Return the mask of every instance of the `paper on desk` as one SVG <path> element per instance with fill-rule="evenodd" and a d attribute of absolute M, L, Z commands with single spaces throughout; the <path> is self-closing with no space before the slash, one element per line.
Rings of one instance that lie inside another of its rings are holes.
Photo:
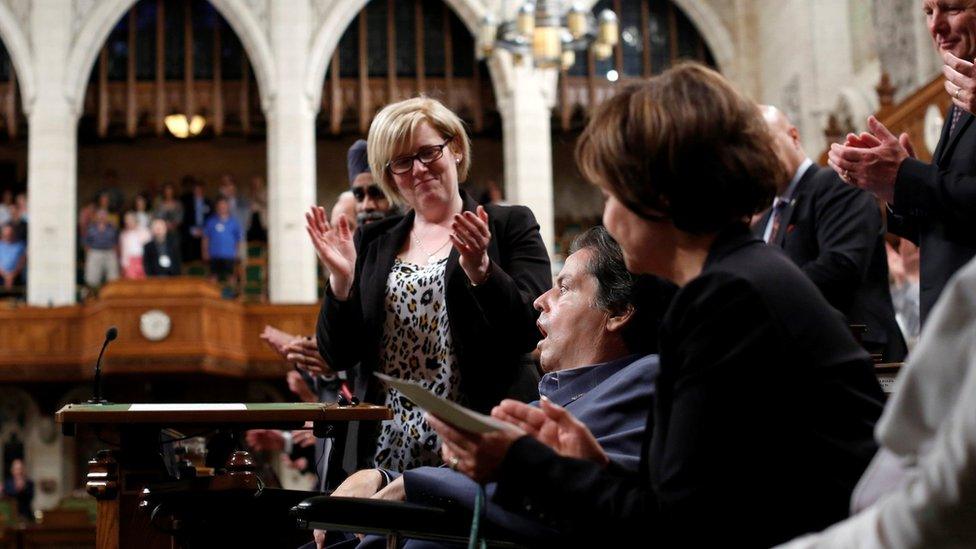
<path fill-rule="evenodd" d="M 464 431 L 481 434 L 499 430 L 514 428 L 510 424 L 471 410 L 451 401 L 436 395 L 416 382 L 394 378 L 380 373 L 374 372 L 377 377 L 398 390 L 417 405 L 446 423 Z"/>
<path fill-rule="evenodd" d="M 144 404 L 131 404 L 129 411 L 210 411 L 244 411 L 247 409 L 245 404 L 241 403 L 177 403 L 155 404 Z"/>

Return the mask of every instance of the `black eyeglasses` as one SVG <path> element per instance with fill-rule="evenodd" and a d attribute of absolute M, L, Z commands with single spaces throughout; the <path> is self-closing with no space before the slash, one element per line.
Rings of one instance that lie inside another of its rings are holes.
<path fill-rule="evenodd" d="M 371 184 L 365 187 L 359 186 L 351 188 L 351 191 L 356 201 L 361 203 L 367 196 L 374 200 L 379 200 L 385 198 L 385 195 L 380 187 L 375 184 Z"/>
<path fill-rule="evenodd" d="M 426 166 L 434 162 L 443 156 L 443 149 L 453 140 L 453 136 L 446 139 L 441 145 L 432 145 L 421 147 L 416 154 L 400 156 L 388 162 L 387 167 L 393 175 L 402 175 L 411 171 L 413 167 L 415 160 L 419 160 L 422 164 Z"/>

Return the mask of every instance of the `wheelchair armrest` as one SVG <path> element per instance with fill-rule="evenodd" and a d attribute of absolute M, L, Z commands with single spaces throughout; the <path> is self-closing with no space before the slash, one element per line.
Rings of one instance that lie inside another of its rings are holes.
<path fill-rule="evenodd" d="M 469 513 L 424 505 L 364 498 L 318 496 L 304 500 L 290 510 L 301 528 L 316 529 L 373 534 L 459 543 L 467 543 L 472 518 Z M 491 546 L 517 547 L 517 543 L 494 538 L 487 541 Z M 483 530 L 483 534 L 491 538 L 491 533 Z"/>

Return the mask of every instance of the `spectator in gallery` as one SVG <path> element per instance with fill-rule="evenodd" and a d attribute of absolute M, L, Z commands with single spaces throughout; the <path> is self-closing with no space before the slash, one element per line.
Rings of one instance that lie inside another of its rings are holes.
<path fill-rule="evenodd" d="M 15 239 L 26 243 L 28 239 L 28 234 L 27 209 L 26 199 L 15 201 L 9 208 L 11 217 L 9 222 L 14 228 Z"/>
<path fill-rule="evenodd" d="M 152 214 L 149 209 L 149 201 L 143 193 L 138 193 L 133 200 L 133 211 L 136 217 L 137 224 L 148 231 L 150 223 L 152 219 Z"/>
<path fill-rule="evenodd" d="M 108 192 L 103 192 L 98 195 L 96 207 L 96 210 L 102 210 L 106 212 L 108 217 L 109 222 L 113 224 L 116 228 L 120 227 L 120 221 L 119 214 L 116 212 L 112 202 L 111 194 Z"/>
<path fill-rule="evenodd" d="M 35 489 L 33 480 L 27 477 L 23 460 L 19 458 L 12 460 L 10 468 L 10 473 L 4 482 L 0 495 L 7 497 L 14 498 L 17 503 L 17 510 L 22 520 L 33 522 L 32 502 L 34 497 Z"/>
<path fill-rule="evenodd" d="M 123 275 L 126 279 L 144 279 L 146 275 L 143 266 L 143 259 L 144 247 L 151 237 L 149 229 L 138 224 L 137 212 L 131 211 L 124 214 L 124 228 L 119 235 L 120 263 Z"/>
<path fill-rule="evenodd" d="M 201 241 L 205 224 L 207 219 L 213 211 L 213 203 L 206 195 L 206 190 L 204 182 L 191 176 L 187 176 L 183 178 L 184 188 L 190 188 L 189 192 L 183 196 L 184 221 L 181 232 L 182 256 L 186 261 L 195 261 L 201 259 Z"/>
<path fill-rule="evenodd" d="M 96 212 L 94 220 L 88 227 L 85 233 L 83 244 L 86 252 L 85 269 L 85 282 L 89 287 L 96 288 L 105 282 L 117 279 L 119 275 L 118 248 L 118 232 L 116 228 L 109 220 L 109 215 L 106 210 L 101 209 Z"/>
<path fill-rule="evenodd" d="M 243 239 L 244 234 L 241 226 L 237 219 L 232 215 L 229 201 L 224 197 L 219 197 L 216 203 L 216 213 L 210 216 L 204 227 L 201 252 L 204 260 L 210 262 L 211 276 L 216 280 L 221 281 L 235 277 L 239 246 Z"/>
<path fill-rule="evenodd" d="M 143 269 L 146 275 L 152 277 L 160 277 L 177 276 L 181 274 L 181 251 L 176 238 L 168 229 L 165 221 L 157 218 L 152 221 L 150 226 L 151 238 L 143 247 L 142 261 Z M 201 254 L 198 249 L 197 255 Z"/>
<path fill-rule="evenodd" d="M 0 226 L 0 275 L 5 289 L 10 289 L 22 283 L 21 279 L 26 263 L 26 246 L 25 242 L 17 240 L 13 226 L 8 223 Z"/>
<path fill-rule="evenodd" d="M 267 242 L 267 190 L 264 178 L 259 175 L 255 175 L 250 178 L 251 209 L 251 213 L 249 221 L 250 225 L 247 232 L 247 241 Z"/>
<path fill-rule="evenodd" d="M 14 203 L 13 191 L 9 189 L 5 189 L 0 196 L 0 225 L 7 224 L 10 220 L 10 208 Z"/>
<path fill-rule="evenodd" d="M 230 214 L 235 218 L 245 234 L 250 227 L 251 215 L 252 211 L 251 202 L 246 198 L 239 195 L 234 177 L 228 174 L 224 174 L 221 178 L 219 190 L 219 195 L 227 200 Z"/>
<path fill-rule="evenodd" d="M 177 199 L 175 185 L 172 183 L 166 183 L 163 187 L 161 196 L 154 211 L 153 216 L 164 220 L 167 224 L 168 230 L 172 232 L 178 231 L 183 221 L 184 214 L 183 207 L 179 200 Z"/>

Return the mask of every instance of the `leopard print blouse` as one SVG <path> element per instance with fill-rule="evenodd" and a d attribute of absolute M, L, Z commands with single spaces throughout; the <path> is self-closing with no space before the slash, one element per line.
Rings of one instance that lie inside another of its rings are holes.
<path fill-rule="evenodd" d="M 460 375 L 454 350 L 445 301 L 445 272 L 447 258 L 425 265 L 404 262 L 397 258 L 387 281 L 385 305 L 386 311 L 379 366 L 380 372 L 394 377 L 416 381 L 439 396 L 456 401 L 459 394 Z M 393 412 L 393 420 L 382 423 L 375 456 L 375 466 L 400 472 L 410 468 L 440 464 L 440 439 L 423 418 L 423 412 L 395 389 L 387 387 L 383 394 L 384 402 Z"/>

